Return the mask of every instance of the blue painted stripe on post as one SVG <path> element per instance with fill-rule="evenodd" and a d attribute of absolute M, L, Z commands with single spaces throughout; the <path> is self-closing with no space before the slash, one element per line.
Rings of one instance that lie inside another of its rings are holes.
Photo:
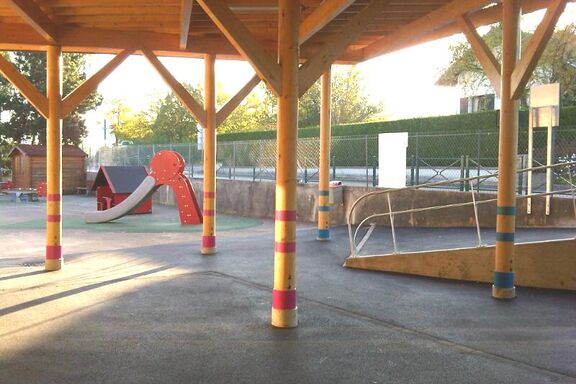
<path fill-rule="evenodd" d="M 514 288 L 514 272 L 494 272 L 493 280 L 494 282 L 494 287 L 499 288 L 506 288 L 504 289 Z"/>
<path fill-rule="evenodd" d="M 515 233 L 513 232 L 508 232 L 510 233 L 504 232 L 497 232 L 496 235 L 496 241 L 509 242 L 514 242 L 515 237 Z"/>
<path fill-rule="evenodd" d="M 329 190 L 319 190 L 318 192 L 319 196 L 324 196 L 328 197 L 329 195 Z"/>
<path fill-rule="evenodd" d="M 498 206 L 497 209 L 497 213 L 498 215 L 509 216 L 515 216 L 516 214 L 516 207 L 514 206 Z"/>
<path fill-rule="evenodd" d="M 329 212 L 330 210 L 330 206 L 318 206 L 318 210 L 321 212 Z"/>
<path fill-rule="evenodd" d="M 321 239 L 329 239 L 330 237 L 330 230 L 328 229 L 318 229 L 318 233 L 317 237 Z"/>

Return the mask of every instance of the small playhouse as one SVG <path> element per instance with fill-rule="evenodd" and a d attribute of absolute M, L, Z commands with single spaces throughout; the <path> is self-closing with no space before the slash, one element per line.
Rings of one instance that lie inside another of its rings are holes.
<path fill-rule="evenodd" d="M 149 175 L 145 166 L 100 166 L 99 170 L 92 186 L 91 190 L 96 192 L 97 208 L 100 211 L 109 209 L 119 204 L 127 198 L 142 182 Z M 130 213 L 137 214 L 152 213 L 152 198 L 148 198 Z"/>
<path fill-rule="evenodd" d="M 13 188 L 26 189 L 34 189 L 46 182 L 46 146 L 38 145 L 19 144 L 10 151 L 9 156 L 11 158 L 12 178 Z M 70 145 L 64 145 L 62 148 L 62 171 L 63 177 L 62 186 L 64 194 L 73 194 L 77 192 L 78 188 L 86 188 L 86 160 L 87 154 L 78 147 Z"/>

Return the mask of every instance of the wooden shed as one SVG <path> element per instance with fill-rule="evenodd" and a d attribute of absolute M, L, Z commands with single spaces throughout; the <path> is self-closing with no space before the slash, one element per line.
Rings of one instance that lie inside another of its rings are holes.
<path fill-rule="evenodd" d="M 46 182 L 46 146 L 21 144 L 13 148 L 9 154 L 11 159 L 12 171 L 12 179 L 15 188 L 36 188 L 39 182 Z M 63 145 L 62 150 L 63 194 L 72 194 L 76 193 L 78 187 L 86 187 L 86 160 L 87 154 L 79 148 L 71 145 Z"/>

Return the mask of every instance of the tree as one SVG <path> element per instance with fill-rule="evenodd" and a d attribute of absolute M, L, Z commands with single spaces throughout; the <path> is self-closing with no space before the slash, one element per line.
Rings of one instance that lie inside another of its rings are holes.
<path fill-rule="evenodd" d="M 29 141 L 33 143 L 46 144 L 46 122 L 26 100 L 12 86 L 8 85 L 7 92 L 0 96 L 0 107 L 8 121 L 3 121 L 1 135 L 3 140 L 8 140 L 15 142 Z M 29 52 L 14 52 L 7 55 L 18 70 L 34 84 L 41 93 L 46 94 L 46 57 L 45 53 Z M 63 121 L 63 126 L 62 130 L 64 143 L 78 145 L 87 134 L 87 130 L 83 116 L 88 111 L 95 108 L 101 104 L 102 98 L 96 93 L 92 93 L 67 117 Z M 86 79 L 86 62 L 84 54 L 66 53 L 63 56 L 63 95 L 68 94 Z M 0 79 L 0 85 L 6 87 L 7 83 L 4 79 Z"/>
<path fill-rule="evenodd" d="M 187 143 L 195 140 L 197 133 L 197 122 L 187 109 L 181 103 L 173 93 L 169 93 L 168 95 L 152 104 L 150 111 L 150 115 L 154 117 L 152 125 L 152 141 L 156 143 Z M 202 100 L 203 91 L 199 88 L 187 84 L 183 85 L 196 100 Z"/>
<path fill-rule="evenodd" d="M 362 83 L 362 74 L 355 66 L 342 69 L 335 68 L 332 77 L 332 94 L 331 117 L 333 125 L 345 124 L 366 121 L 383 111 L 383 106 L 380 104 L 372 104 L 365 93 Z M 321 82 L 317 81 L 300 99 L 299 110 L 299 127 L 317 126 L 320 122 L 321 100 Z"/>
<path fill-rule="evenodd" d="M 576 105 L 576 24 L 570 24 L 563 29 L 554 32 L 535 69 L 529 81 L 527 86 L 559 82 L 561 86 L 561 102 L 563 106 Z M 437 83 L 441 85 L 452 85 L 461 84 L 465 94 L 472 95 L 482 89 L 492 89 L 490 84 L 481 66 L 468 43 L 461 43 L 451 47 L 452 58 L 448 67 L 444 69 Z M 501 52 L 502 34 L 501 23 L 492 27 L 483 37 L 487 45 L 499 61 L 501 60 Z M 522 32 L 521 40 L 523 51 L 531 38 L 533 33 Z"/>

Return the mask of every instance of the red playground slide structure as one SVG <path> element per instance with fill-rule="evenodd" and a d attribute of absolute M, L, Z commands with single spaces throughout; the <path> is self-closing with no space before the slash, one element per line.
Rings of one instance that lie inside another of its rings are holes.
<path fill-rule="evenodd" d="M 105 210 L 90 212 L 85 214 L 85 221 L 88 223 L 102 223 L 111 221 L 122 217 L 128 214 L 137 208 L 142 202 L 151 197 L 156 190 L 163 185 L 171 187 L 174 191 L 181 224 L 191 224 L 193 225 L 202 223 L 202 215 L 192 186 L 189 180 L 184 174 L 185 162 L 183 157 L 179 153 L 172 151 L 160 151 L 154 155 L 150 163 L 151 172 L 129 196 L 117 205 Z"/>

